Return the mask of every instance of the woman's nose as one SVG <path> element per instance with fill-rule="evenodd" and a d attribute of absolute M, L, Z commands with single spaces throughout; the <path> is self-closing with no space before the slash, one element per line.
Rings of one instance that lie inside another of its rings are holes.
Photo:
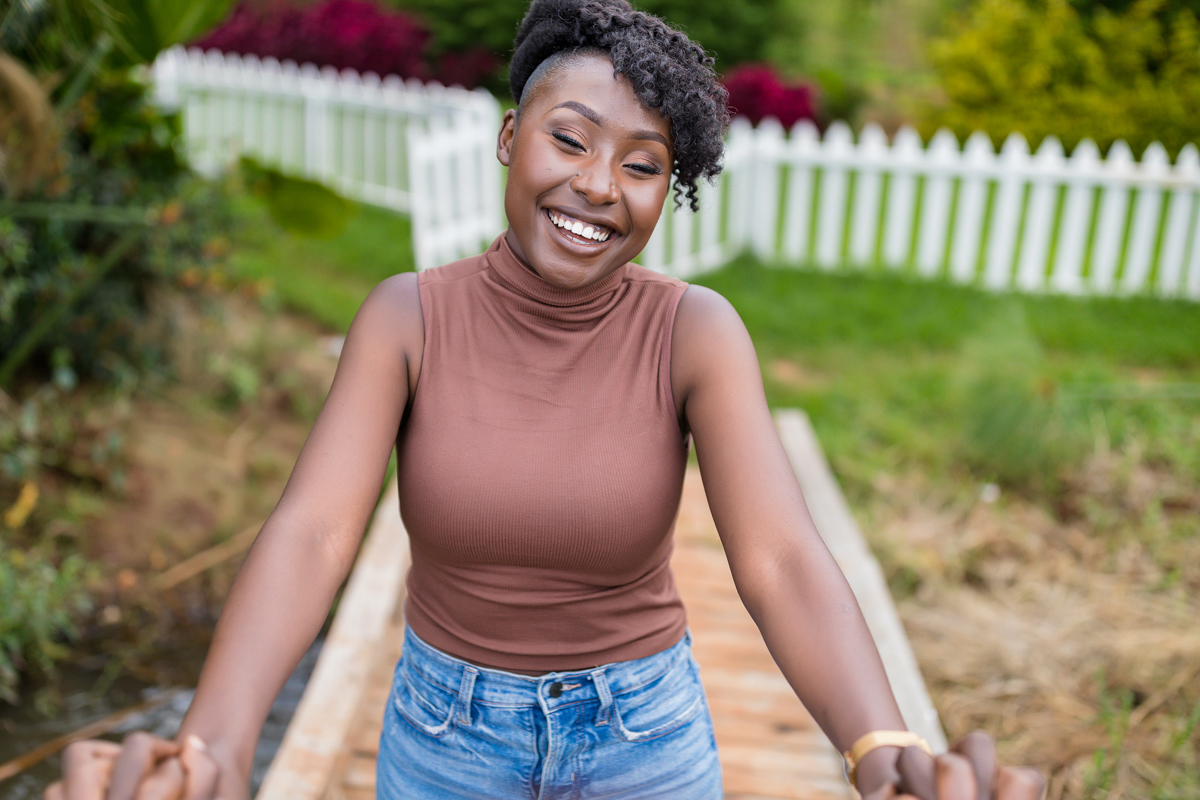
<path fill-rule="evenodd" d="M 572 189 L 586 199 L 589 204 L 598 206 L 616 203 L 619 199 L 619 191 L 616 179 L 608 168 L 597 159 L 586 166 L 573 177 L 569 184 Z"/>

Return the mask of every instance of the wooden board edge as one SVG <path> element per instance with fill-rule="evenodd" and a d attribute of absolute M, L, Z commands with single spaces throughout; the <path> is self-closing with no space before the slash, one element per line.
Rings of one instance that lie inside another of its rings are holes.
<path fill-rule="evenodd" d="M 778 431 L 818 530 L 850 584 L 881 654 L 892 689 L 907 726 L 927 740 L 935 752 L 945 752 L 947 744 L 941 724 L 889 591 L 882 571 L 858 526 L 830 468 L 807 416 L 799 409 L 779 409 L 774 414 Z"/>
<path fill-rule="evenodd" d="M 320 800 L 329 784 L 363 693 L 375 651 L 388 628 L 410 559 L 408 537 L 399 516 L 397 484 L 393 477 L 381 499 L 345 589 L 337 613 L 314 670 L 274 760 L 257 795 L 257 800 Z"/>

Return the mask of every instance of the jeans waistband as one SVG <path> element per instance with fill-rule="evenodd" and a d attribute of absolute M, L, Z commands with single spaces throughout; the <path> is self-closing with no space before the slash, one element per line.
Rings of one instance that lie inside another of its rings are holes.
<path fill-rule="evenodd" d="M 539 706 L 545 710 L 598 700 L 604 708 L 610 707 L 613 696 L 635 690 L 658 679 L 690 655 L 691 634 L 686 634 L 678 643 L 658 653 L 639 659 L 602 665 L 588 670 L 549 673 L 534 677 L 474 665 L 440 651 L 422 640 L 406 626 L 403 657 L 408 669 L 446 691 L 456 693 L 468 709 L 471 702 L 510 707 Z"/>

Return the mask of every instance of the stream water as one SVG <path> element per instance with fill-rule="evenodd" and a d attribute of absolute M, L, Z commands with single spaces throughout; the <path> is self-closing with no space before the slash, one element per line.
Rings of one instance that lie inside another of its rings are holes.
<path fill-rule="evenodd" d="M 63 699 L 59 713 L 48 719 L 38 714 L 28 696 L 17 706 L 0 705 L 0 763 L 4 763 L 54 738 L 71 732 L 121 710 L 155 698 L 162 698 L 166 701 L 145 712 L 132 715 L 104 739 L 119 740 L 125 733 L 140 729 L 168 738 L 175 736 L 192 698 L 192 690 L 149 685 L 129 678 L 115 680 L 106 692 L 98 694 L 93 690 L 100 675 L 95 671 L 75 667 L 62 670 Z M 319 638 L 305 655 L 274 702 L 257 746 L 251 780 L 251 793 L 256 793 L 277 751 L 315 665 L 323 640 Z M 54 756 L 0 784 L 0 800 L 39 800 L 46 786 L 58 777 L 60 770 L 59 757 Z"/>

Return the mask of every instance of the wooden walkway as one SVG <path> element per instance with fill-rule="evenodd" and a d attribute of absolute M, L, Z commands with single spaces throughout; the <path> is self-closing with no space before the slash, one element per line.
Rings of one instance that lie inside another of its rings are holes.
<path fill-rule="evenodd" d="M 687 472 L 677 529 L 673 569 L 687 608 L 696 654 L 709 698 L 724 774 L 727 800 L 848 800 L 857 796 L 844 781 L 840 756 L 810 718 L 773 662 L 753 622 L 739 600 L 709 511 L 697 469 Z M 371 800 L 374 796 L 374 769 L 382 716 L 402 637 L 402 576 L 407 567 L 407 541 L 399 520 L 393 486 L 382 502 L 308 690 L 258 796 L 260 800 Z M 830 546 L 850 579 L 886 661 L 890 678 L 910 727 L 945 749 L 936 718 L 876 564 L 860 540 Z M 824 537 L 861 538 L 843 502 L 805 419 L 796 412 L 778 416 L 782 436 Z M 827 492 L 832 485 L 837 498 L 816 498 L 813 493 Z"/>

